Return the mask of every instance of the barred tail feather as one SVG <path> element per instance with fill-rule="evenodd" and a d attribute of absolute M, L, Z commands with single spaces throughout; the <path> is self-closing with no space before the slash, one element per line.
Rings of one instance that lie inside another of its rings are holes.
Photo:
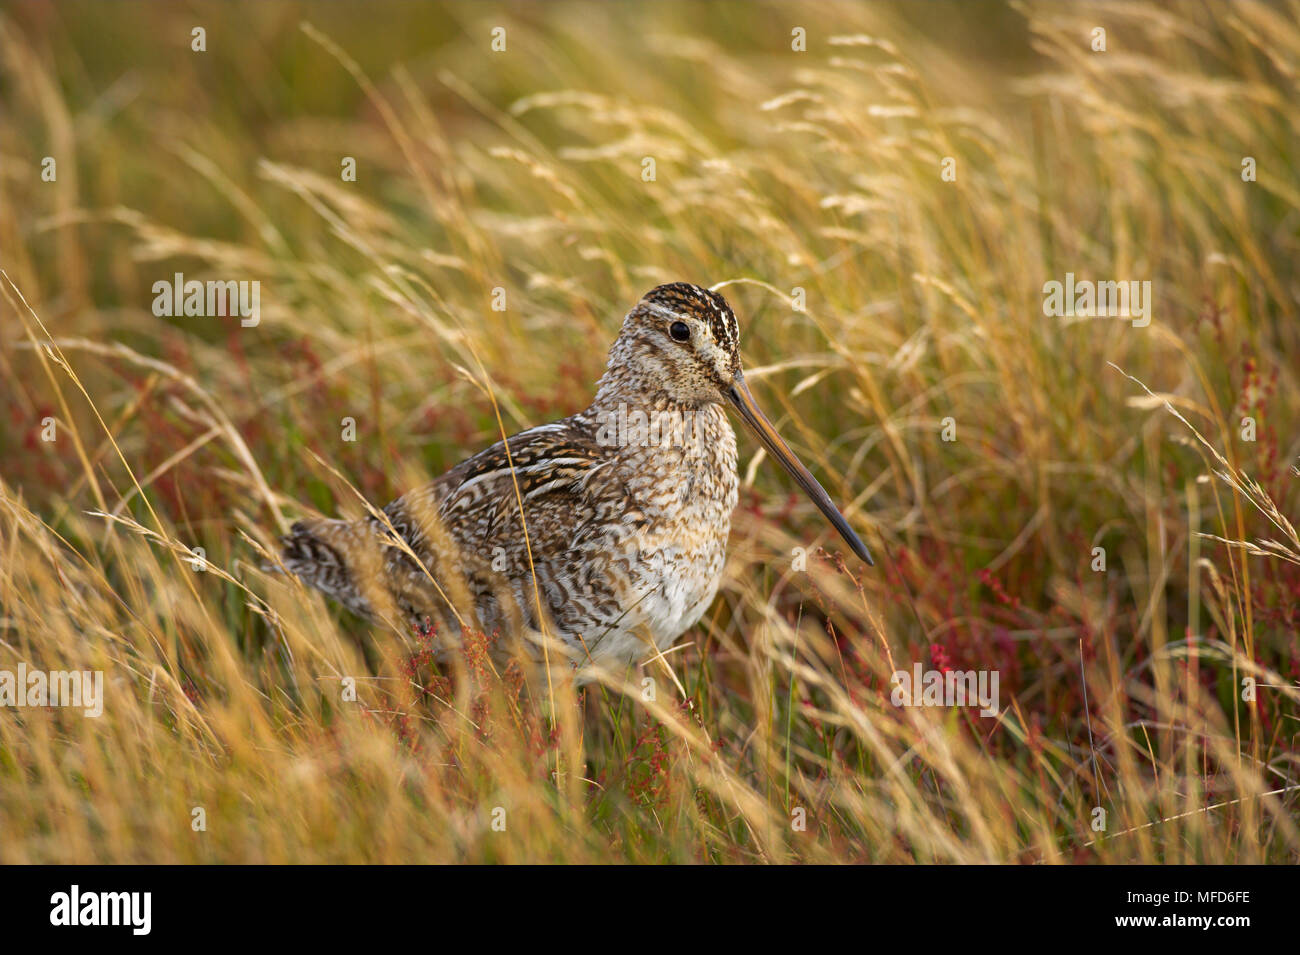
<path fill-rule="evenodd" d="M 360 590 L 347 557 L 362 541 L 357 540 L 364 532 L 356 523 L 344 520 L 314 519 L 296 522 L 281 540 L 283 566 L 304 583 L 334 598 L 358 614 L 371 617 L 372 609 Z"/>

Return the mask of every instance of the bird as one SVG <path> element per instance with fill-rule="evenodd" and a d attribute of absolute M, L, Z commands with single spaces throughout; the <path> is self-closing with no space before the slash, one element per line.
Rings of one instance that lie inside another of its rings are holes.
<path fill-rule="evenodd" d="M 617 671 L 661 653 L 698 622 L 714 599 L 722 579 L 732 515 L 738 500 L 737 441 L 726 410 L 730 409 L 816 505 L 858 558 L 872 566 L 871 552 L 758 407 L 742 372 L 738 319 L 723 295 L 701 286 L 678 281 L 653 288 L 626 314 L 589 407 L 560 420 L 524 430 L 481 451 L 430 482 L 357 520 L 311 518 L 298 521 L 280 541 L 282 568 L 365 618 L 402 622 L 423 634 L 473 626 L 485 634 L 526 634 L 533 654 L 552 660 L 552 648 L 588 681 L 594 668 Z"/>

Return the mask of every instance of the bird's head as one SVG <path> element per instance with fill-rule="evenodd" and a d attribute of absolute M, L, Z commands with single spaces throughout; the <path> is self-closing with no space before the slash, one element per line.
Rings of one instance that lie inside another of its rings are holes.
<path fill-rule="evenodd" d="M 692 405 L 717 402 L 740 368 L 738 323 L 734 312 L 722 296 L 706 288 L 686 283 L 660 285 L 649 291 L 627 315 L 612 360 L 633 365 L 638 374 L 678 403 Z"/>
<path fill-rule="evenodd" d="M 648 292 L 626 316 L 620 336 L 611 352 L 610 371 L 634 376 L 646 391 L 662 394 L 678 404 L 696 406 L 715 403 L 728 404 L 738 412 L 745 425 L 809 496 L 858 556 L 868 564 L 873 563 L 870 553 L 817 481 L 795 455 L 757 405 L 744 379 L 739 350 L 739 325 L 734 311 L 722 296 L 709 289 L 681 282 L 658 286 Z"/>

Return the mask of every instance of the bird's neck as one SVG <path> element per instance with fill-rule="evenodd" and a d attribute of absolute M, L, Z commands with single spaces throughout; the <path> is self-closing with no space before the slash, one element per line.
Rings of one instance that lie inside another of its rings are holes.
<path fill-rule="evenodd" d="M 620 338 L 611 349 L 607 369 L 598 382 L 596 393 L 589 408 L 590 413 L 613 412 L 620 410 L 638 410 L 648 413 L 653 411 L 696 410 L 702 403 L 675 395 L 664 385 L 672 380 L 673 370 L 652 352 L 636 347 L 636 343 Z"/>
<path fill-rule="evenodd" d="M 645 412 L 669 410 L 675 407 L 684 410 L 688 407 L 687 403 L 676 401 L 660 382 L 647 375 L 639 374 L 633 369 L 619 367 L 608 370 L 598 383 L 597 390 L 590 407 L 591 412 L 615 411 L 620 408 L 641 410 Z"/>
<path fill-rule="evenodd" d="M 623 458 L 640 467 L 648 460 L 657 461 L 657 472 L 662 478 L 675 480 L 702 467 L 715 469 L 720 474 L 735 473 L 735 437 L 723 407 L 717 402 L 680 401 L 663 389 L 642 379 L 607 374 L 603 379 L 591 406 L 575 417 L 594 434 L 599 445 L 612 450 L 612 456 Z"/>

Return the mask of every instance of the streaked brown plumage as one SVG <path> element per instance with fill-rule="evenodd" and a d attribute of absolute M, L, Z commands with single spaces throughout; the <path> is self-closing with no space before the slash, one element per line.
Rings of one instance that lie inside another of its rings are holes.
<path fill-rule="evenodd" d="M 520 433 L 470 458 L 437 479 L 387 505 L 381 519 L 301 521 L 282 542 L 285 568 L 364 616 L 440 622 L 444 632 L 472 622 L 489 633 L 548 633 L 562 641 L 574 663 L 620 667 L 666 647 L 700 618 L 716 594 L 738 490 L 736 441 L 722 404 L 731 402 L 766 447 L 800 483 L 862 559 L 871 562 L 864 545 L 755 406 L 741 373 L 737 318 L 721 295 L 697 286 L 679 283 L 654 288 L 627 314 L 590 407 L 567 418 Z"/>

